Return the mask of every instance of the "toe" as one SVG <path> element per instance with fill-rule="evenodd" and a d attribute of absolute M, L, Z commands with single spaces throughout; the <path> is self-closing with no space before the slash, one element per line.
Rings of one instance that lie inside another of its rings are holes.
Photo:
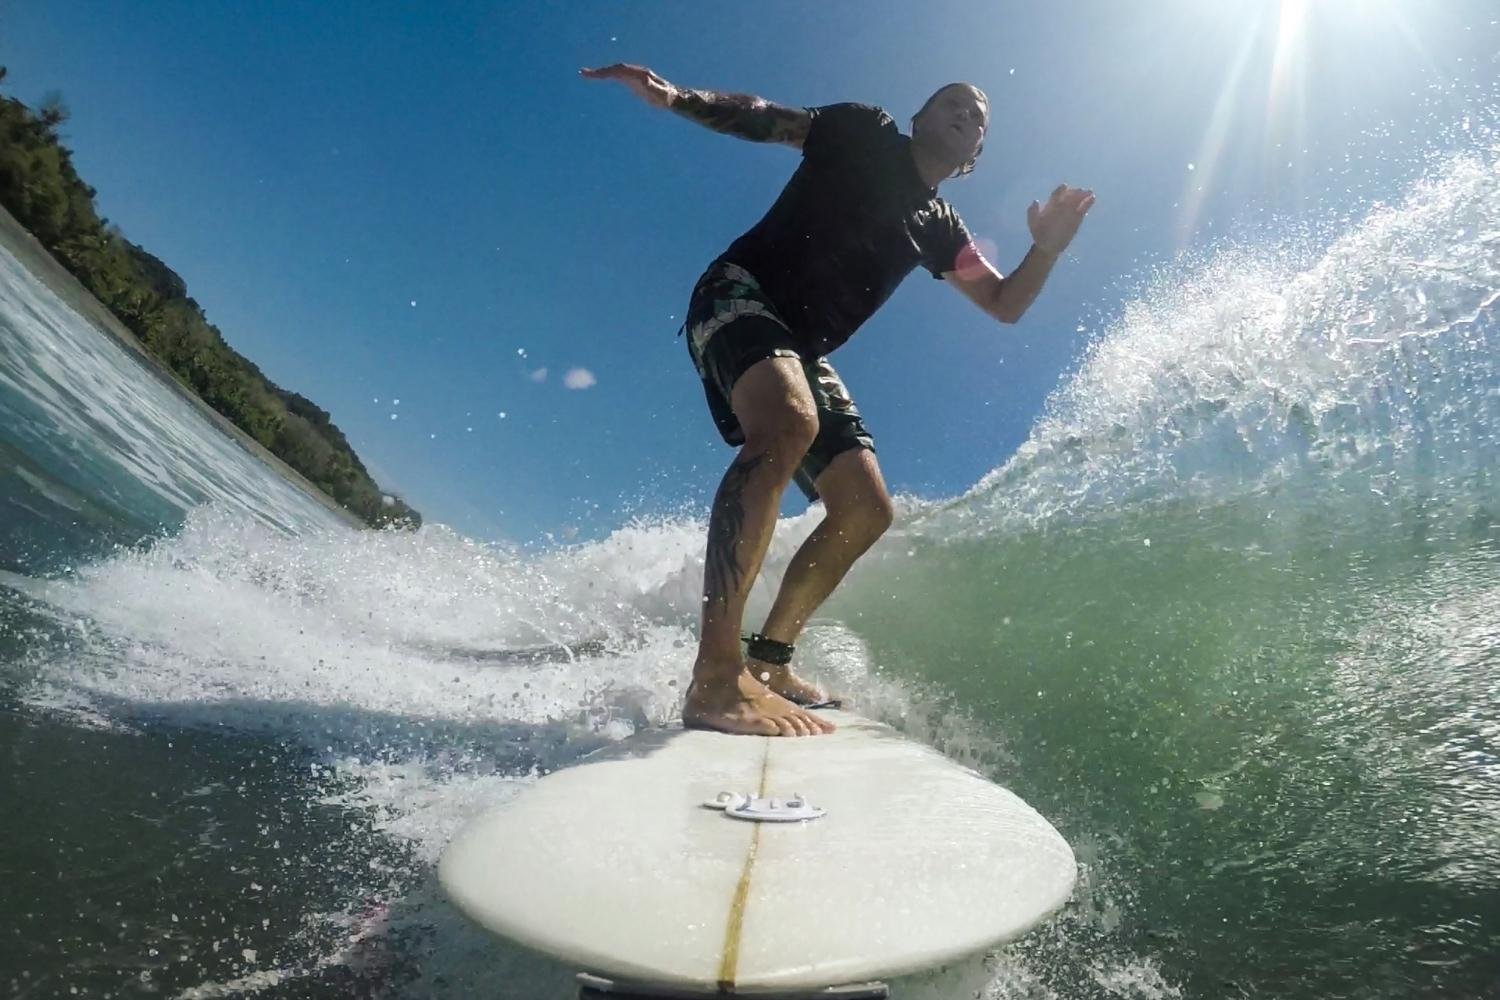
<path fill-rule="evenodd" d="M 819 735 L 822 731 L 822 727 L 818 719 L 814 716 L 805 712 L 799 712 L 797 716 L 799 722 L 808 735 Z"/>

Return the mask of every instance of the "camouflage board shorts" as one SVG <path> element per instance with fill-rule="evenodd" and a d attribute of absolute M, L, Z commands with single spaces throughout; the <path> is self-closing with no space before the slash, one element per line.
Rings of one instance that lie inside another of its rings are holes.
<path fill-rule="evenodd" d="M 838 454 L 856 447 L 874 451 L 874 444 L 847 389 L 825 357 L 804 357 L 806 352 L 751 274 L 733 263 L 718 261 L 700 278 L 693 291 L 684 326 L 689 353 L 703 383 L 709 410 L 726 444 L 743 445 L 745 437 L 730 405 L 731 391 L 738 378 L 754 364 L 772 357 L 798 357 L 816 404 L 819 425 L 816 437 L 793 477 L 810 502 L 818 499 L 815 481 Z"/>

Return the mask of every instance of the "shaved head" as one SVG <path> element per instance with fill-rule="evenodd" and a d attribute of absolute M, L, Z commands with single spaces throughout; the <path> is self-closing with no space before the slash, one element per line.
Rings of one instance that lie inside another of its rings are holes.
<path fill-rule="evenodd" d="M 957 154 L 956 167 L 950 176 L 958 177 L 971 173 L 983 148 L 983 142 L 989 123 L 989 101 L 987 95 L 975 85 L 965 82 L 953 82 L 945 85 L 933 93 L 911 119 L 912 136 L 930 149 L 945 148 L 944 156 Z M 953 148 L 951 128 L 956 128 L 963 134 L 966 147 L 960 151 Z M 975 124 L 955 125 L 960 120 Z"/>
<path fill-rule="evenodd" d="M 956 88 L 967 90 L 975 96 L 983 107 L 987 116 L 989 108 L 989 101 L 987 95 L 978 87 L 972 84 L 964 82 L 953 82 L 945 85 L 933 93 L 913 117 L 913 121 L 920 117 L 932 107 L 935 102 L 947 92 Z"/>

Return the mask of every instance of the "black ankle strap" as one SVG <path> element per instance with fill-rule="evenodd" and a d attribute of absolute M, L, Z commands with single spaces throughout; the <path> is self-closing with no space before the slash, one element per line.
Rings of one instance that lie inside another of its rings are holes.
<path fill-rule="evenodd" d="M 758 633 L 754 633 L 747 636 L 742 636 L 742 640 L 747 644 L 747 653 L 750 657 L 759 661 L 779 666 L 788 665 L 793 657 L 794 645 L 775 640 Z"/>

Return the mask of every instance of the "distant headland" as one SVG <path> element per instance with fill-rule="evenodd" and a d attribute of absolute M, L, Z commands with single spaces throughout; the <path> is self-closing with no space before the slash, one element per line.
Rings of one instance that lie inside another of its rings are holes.
<path fill-rule="evenodd" d="M 422 516 L 397 497 L 381 491 L 328 413 L 304 397 L 276 386 L 252 363 L 226 344 L 219 330 L 208 322 L 178 274 L 96 214 L 93 199 L 96 192 L 76 175 L 69 150 L 60 144 L 57 131 L 68 115 L 58 99 L 50 99 L 34 110 L 14 98 L 0 97 L 0 233 L 6 246 L 57 293 L 104 331 L 139 352 L 152 369 L 202 403 L 236 439 L 361 523 L 373 527 L 418 527 Z"/>

